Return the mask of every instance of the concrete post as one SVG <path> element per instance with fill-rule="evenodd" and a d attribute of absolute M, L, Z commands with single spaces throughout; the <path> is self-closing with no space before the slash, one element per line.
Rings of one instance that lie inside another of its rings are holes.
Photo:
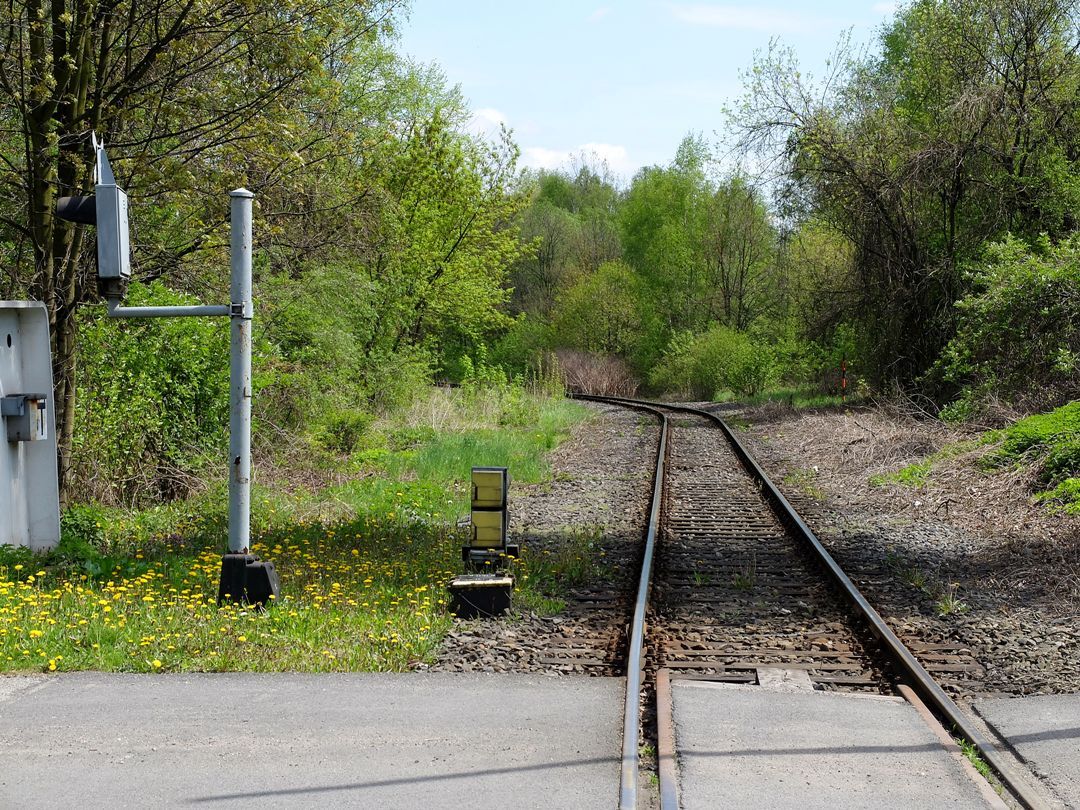
<path fill-rule="evenodd" d="M 251 334 L 253 313 L 252 290 L 252 205 L 253 193 L 241 187 L 231 192 L 230 254 L 231 258 L 231 278 L 230 409 L 229 539 L 229 553 L 248 553 L 250 546 L 251 418 Z"/>

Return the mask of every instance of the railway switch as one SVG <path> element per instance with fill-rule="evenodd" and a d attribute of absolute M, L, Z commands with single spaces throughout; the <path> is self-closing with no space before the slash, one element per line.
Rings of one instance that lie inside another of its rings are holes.
<path fill-rule="evenodd" d="M 508 524 L 507 501 L 509 478 L 507 469 L 499 467 L 473 467 L 471 477 L 472 489 L 470 527 L 471 535 L 469 543 L 462 548 L 462 557 L 468 572 L 454 579 L 450 586 L 450 609 L 457 617 L 470 618 L 500 615 L 510 608 L 514 577 L 506 571 L 510 559 L 518 557 L 519 546 L 508 541 Z"/>

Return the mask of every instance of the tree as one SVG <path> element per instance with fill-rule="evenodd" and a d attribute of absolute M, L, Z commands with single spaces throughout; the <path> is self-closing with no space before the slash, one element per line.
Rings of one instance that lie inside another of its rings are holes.
<path fill-rule="evenodd" d="M 616 355 L 625 358 L 633 355 L 645 329 L 644 319 L 640 308 L 639 283 L 632 269 L 620 262 L 609 262 L 564 291 L 558 300 L 552 321 L 553 342 L 556 348 L 574 348 L 602 354 Z"/>
<path fill-rule="evenodd" d="M 854 248 L 852 317 L 871 338 L 877 381 L 913 382 L 932 364 L 955 329 L 954 301 L 966 291 L 961 265 L 978 255 L 985 243 L 1013 229 L 1032 239 L 1041 231 L 1059 235 L 1073 228 L 1080 179 L 1077 88 L 1080 81 L 1078 6 L 1074 0 L 919 0 L 902 9 L 883 33 L 881 57 L 855 57 L 843 42 L 834 60 L 832 73 L 817 85 L 802 74 L 790 52 L 775 48 L 754 67 L 735 124 L 742 147 L 779 161 L 786 177 L 785 202 L 794 217 L 815 217 L 846 237 Z"/>
<path fill-rule="evenodd" d="M 710 321 L 716 321 L 740 331 L 746 331 L 756 319 L 766 312 L 771 291 L 770 274 L 773 268 L 776 236 L 769 219 L 769 214 L 757 191 L 741 177 L 735 176 L 719 186 L 707 203 L 706 217 L 701 234 L 706 286 L 709 297 L 708 316 Z"/>
<path fill-rule="evenodd" d="M 173 228 L 164 227 L 161 210 L 147 217 L 150 231 L 161 241 L 148 252 L 156 267 L 151 276 L 210 244 L 224 217 L 221 211 L 175 201 L 204 183 L 216 193 L 245 181 L 257 191 L 291 172 L 322 139 L 307 129 L 315 110 L 293 104 L 298 93 L 308 101 L 332 97 L 335 79 L 347 69 L 352 46 L 387 32 L 398 0 L 363 0 L 344 7 L 329 0 L 208 3 L 200 0 L 67 0 L 17 0 L 0 10 L 0 119 L 3 123 L 0 212 L 1 244 L 14 244 L 18 264 L 12 290 L 47 302 L 52 328 L 62 491 L 66 497 L 75 411 L 76 307 L 93 296 L 83 228 L 57 220 L 53 210 L 56 197 L 86 192 L 91 180 L 90 131 L 101 132 L 111 149 L 121 184 L 128 187 L 137 213 L 140 200 L 172 199 Z"/>

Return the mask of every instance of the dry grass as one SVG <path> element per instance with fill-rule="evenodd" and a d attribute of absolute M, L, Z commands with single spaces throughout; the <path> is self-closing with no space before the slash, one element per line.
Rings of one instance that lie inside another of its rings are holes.
<path fill-rule="evenodd" d="M 939 521 L 963 530 L 970 549 L 1002 575 L 992 587 L 1007 588 L 1014 584 L 1038 582 L 1046 592 L 1055 594 L 1057 609 L 1080 611 L 1080 518 L 1055 513 L 1034 501 L 1035 471 L 1029 467 L 988 470 L 978 463 L 993 447 L 979 442 L 979 432 L 972 428 L 957 428 L 932 419 L 919 418 L 903 408 L 880 406 L 814 413 L 782 411 L 770 407 L 746 412 L 753 436 L 763 442 L 762 452 L 771 468 L 781 467 L 785 475 L 796 469 L 814 469 L 815 483 L 828 496 L 830 504 L 843 511 L 891 515 L 915 521 Z"/>

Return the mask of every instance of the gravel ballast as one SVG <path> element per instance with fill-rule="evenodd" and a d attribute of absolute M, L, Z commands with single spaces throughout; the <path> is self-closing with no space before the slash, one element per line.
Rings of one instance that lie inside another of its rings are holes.
<path fill-rule="evenodd" d="M 564 609 L 552 616 L 517 610 L 503 620 L 456 620 L 429 668 L 433 671 L 518 672 L 557 674 L 619 675 L 624 642 L 623 597 L 632 591 L 636 582 L 659 429 L 655 420 L 640 413 L 608 405 L 588 403 L 595 416 L 577 426 L 572 436 L 551 454 L 552 479 L 546 483 L 534 485 L 510 484 L 509 531 L 529 555 L 537 556 L 565 542 L 568 535 L 586 533 L 600 561 L 597 578 L 579 593 L 572 588 Z M 553 649 L 596 648 L 597 666 L 552 662 Z M 584 598 L 584 591 L 609 591 L 619 599 L 599 604 Z"/>
<path fill-rule="evenodd" d="M 978 694 L 1027 695 L 1080 692 L 1080 521 L 1031 502 L 1029 477 L 1020 471 L 990 472 L 977 465 L 983 449 L 973 449 L 936 463 L 920 487 L 881 482 L 881 477 L 968 437 L 936 422 L 870 408 L 821 412 L 780 412 L 763 408 L 728 415 L 753 454 L 865 594 L 900 635 L 930 644 L 960 644 L 985 671 L 978 677 L 958 677 L 946 686 L 963 697 Z"/>

